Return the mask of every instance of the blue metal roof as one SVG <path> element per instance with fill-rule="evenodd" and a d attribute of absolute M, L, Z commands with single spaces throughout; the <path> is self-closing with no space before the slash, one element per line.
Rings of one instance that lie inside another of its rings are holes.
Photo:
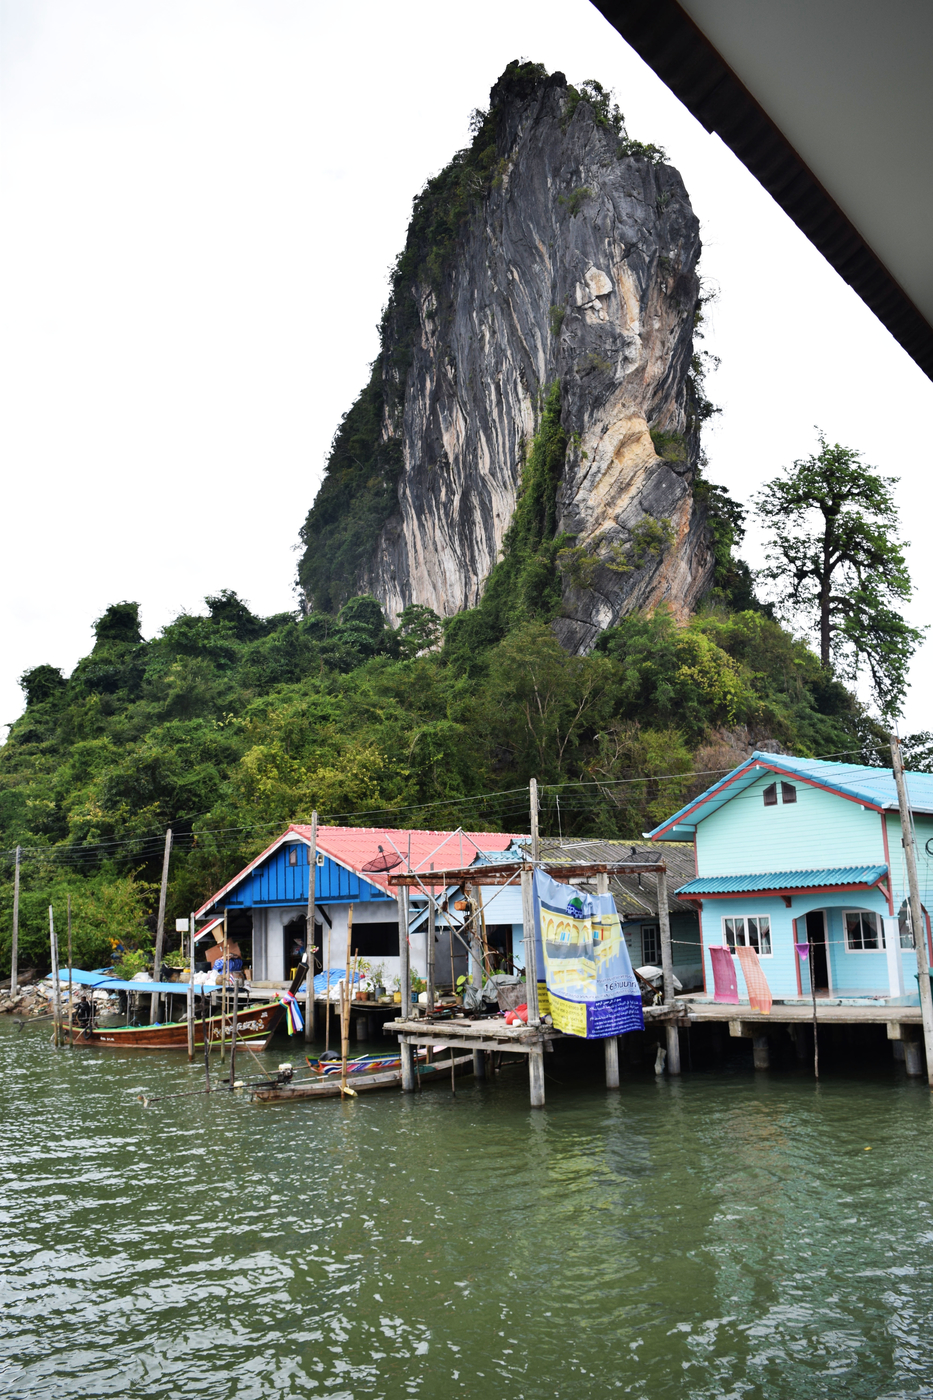
<path fill-rule="evenodd" d="M 679 841 L 692 838 L 697 825 L 770 770 L 781 776 L 794 777 L 880 810 L 898 810 L 898 801 L 892 770 L 755 751 L 751 757 L 645 836 L 656 840 Z M 906 773 L 908 795 L 912 812 L 933 815 L 933 774 Z"/>
<path fill-rule="evenodd" d="M 839 886 L 857 886 L 872 887 L 888 873 L 887 864 L 867 867 L 844 867 L 759 873 L 742 875 L 696 878 L 678 889 L 677 894 L 682 896 L 728 894 L 790 890 L 816 889 Z"/>

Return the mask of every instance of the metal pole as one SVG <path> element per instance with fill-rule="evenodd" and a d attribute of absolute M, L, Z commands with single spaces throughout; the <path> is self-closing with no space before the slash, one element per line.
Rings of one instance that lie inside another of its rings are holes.
<path fill-rule="evenodd" d="M 538 974 L 536 954 L 536 935 L 533 900 L 533 872 L 529 867 L 521 870 L 521 879 L 526 989 L 529 1027 L 538 1026 L 540 1022 L 538 995 Z M 532 1072 L 533 1103 L 534 1099 L 537 1069 Z M 541 1065 L 541 1091 L 543 1095 L 543 1059 Z"/>
<path fill-rule="evenodd" d="M 53 987 L 53 1042 L 56 1047 L 60 1044 L 60 1029 L 61 1013 L 58 945 L 54 927 L 54 918 L 53 909 L 50 904 L 49 913 L 50 947 L 52 967 Z"/>
<path fill-rule="evenodd" d="M 18 984 L 18 947 L 21 854 L 22 848 L 18 845 L 15 852 L 14 892 L 13 909 L 13 920 L 11 950 L 11 987 L 10 992 L 11 998 L 15 997 Z"/>
<path fill-rule="evenodd" d="M 225 1020 L 227 1004 L 227 988 L 226 984 L 228 957 L 228 910 L 225 908 L 223 918 L 223 932 L 222 957 L 223 968 L 220 992 L 220 1066 L 224 1064 L 225 1032 Z"/>
<path fill-rule="evenodd" d="M 352 940 L 353 904 L 348 907 L 347 937 L 344 984 L 341 1012 L 341 1089 L 344 1094 L 347 1088 L 347 1067 L 349 1043 L 351 1008 L 351 962 Z"/>
<path fill-rule="evenodd" d="M 173 835 L 171 828 L 166 831 L 158 912 L 153 971 L 153 978 L 156 983 L 160 981 L 164 936 L 164 930 L 170 858 Z M 150 1023 L 154 1023 L 158 1020 L 159 992 L 153 992 L 150 1001 Z"/>
<path fill-rule="evenodd" d="M 315 1037 L 314 962 L 313 946 L 315 934 L 316 910 L 316 867 L 318 814 L 316 810 L 312 812 L 310 844 L 308 850 L 309 883 L 306 918 L 306 956 L 308 961 L 306 985 L 304 1038 L 309 1044 Z"/>
<path fill-rule="evenodd" d="M 409 891 L 407 885 L 399 888 L 399 948 L 401 1009 L 402 1019 L 409 1019 L 411 1012 L 411 986 L 410 953 L 408 932 L 409 924 Z"/>
<path fill-rule="evenodd" d="M 189 929 L 188 933 L 189 951 L 189 980 L 187 994 L 187 1046 L 189 1063 L 193 1061 L 195 1044 L 194 1013 L 195 944 L 195 917 L 193 913 L 189 915 Z"/>
<path fill-rule="evenodd" d="M 426 941 L 426 982 L 427 1012 L 433 1011 L 435 1002 L 435 947 L 436 907 L 434 895 L 434 886 L 430 885 L 428 892 L 428 911 Z M 432 861 L 429 869 L 434 870 L 434 865 Z"/>
<path fill-rule="evenodd" d="M 539 804 L 537 780 L 532 778 L 529 785 L 530 791 L 530 812 L 532 847 L 532 861 L 536 863 L 540 857 L 540 847 L 538 823 Z"/>
<path fill-rule="evenodd" d="M 231 1035 L 229 1084 L 232 1089 L 235 1082 L 235 1067 L 237 1034 L 238 1000 L 239 984 L 234 980 L 232 997 L 233 1007 L 233 1014 Z"/>
<path fill-rule="evenodd" d="M 672 943 L 669 914 L 669 903 L 666 867 L 657 873 L 657 895 L 658 913 L 662 958 L 662 973 L 664 1004 L 671 1007 L 674 1000 Z M 668 1024 L 666 1028 L 667 1050 L 667 1068 L 669 1073 L 675 1075 L 681 1072 L 679 1029 L 676 1024 Z"/>
<path fill-rule="evenodd" d="M 898 797 L 909 891 L 910 922 L 916 954 L 928 1082 L 933 1088 L 933 1001 L 929 976 L 930 962 L 926 939 L 925 922 L 921 905 L 916 860 L 915 839 L 899 740 L 895 734 L 890 735 L 894 775 Z"/>

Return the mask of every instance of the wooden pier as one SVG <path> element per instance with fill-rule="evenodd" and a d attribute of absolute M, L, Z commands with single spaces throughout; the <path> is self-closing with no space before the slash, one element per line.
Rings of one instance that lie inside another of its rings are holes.
<path fill-rule="evenodd" d="M 544 1102 L 544 1055 L 553 1051 L 554 1040 L 566 1038 L 563 1033 L 543 1025 L 536 1028 L 520 1025 L 508 1025 L 497 1017 L 476 1018 L 456 1017 L 437 1023 L 419 1017 L 410 1019 L 397 1019 L 386 1024 L 385 1032 L 398 1035 L 402 1054 L 402 1090 L 411 1091 L 415 1086 L 413 1047 L 428 1047 L 429 1052 L 447 1048 L 472 1050 L 474 1078 L 486 1079 L 488 1064 L 487 1055 L 505 1052 L 523 1054 L 528 1057 L 530 1095 L 532 1106 L 541 1106 Z"/>

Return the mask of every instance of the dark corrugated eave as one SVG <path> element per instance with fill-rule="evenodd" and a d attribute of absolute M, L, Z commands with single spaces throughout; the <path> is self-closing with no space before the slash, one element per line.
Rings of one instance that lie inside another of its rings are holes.
<path fill-rule="evenodd" d="M 933 380 L 933 328 L 805 162 L 687 13 L 673 0 L 593 0 L 594 5 L 710 133 L 717 133 L 929 377 Z"/>

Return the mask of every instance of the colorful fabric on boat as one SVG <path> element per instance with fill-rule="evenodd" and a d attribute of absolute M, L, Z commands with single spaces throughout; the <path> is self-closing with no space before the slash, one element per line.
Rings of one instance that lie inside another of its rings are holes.
<path fill-rule="evenodd" d="M 745 980 L 751 1009 L 764 1014 L 770 1014 L 772 1005 L 772 997 L 768 983 L 760 964 L 757 951 L 753 948 L 745 946 L 737 946 L 736 953 L 740 962 Z"/>
<path fill-rule="evenodd" d="M 711 959 L 714 981 L 714 1001 L 728 1003 L 739 1003 L 736 972 L 731 951 L 727 946 L 711 946 L 709 950 Z"/>
<path fill-rule="evenodd" d="M 809 942 L 793 944 L 802 964 L 807 964 L 809 960 Z"/>
<path fill-rule="evenodd" d="M 285 1004 L 286 1014 L 286 1026 L 289 1035 L 301 1032 L 304 1027 L 304 1021 L 296 998 L 290 991 L 282 992 L 282 1000 Z"/>
<path fill-rule="evenodd" d="M 569 885 L 560 884 L 539 869 L 534 874 L 534 901 L 535 925 L 545 973 L 549 1010 L 555 1028 L 582 1038 L 607 1038 L 644 1027 L 641 997 L 612 896 L 603 895 L 592 896 Z"/>

